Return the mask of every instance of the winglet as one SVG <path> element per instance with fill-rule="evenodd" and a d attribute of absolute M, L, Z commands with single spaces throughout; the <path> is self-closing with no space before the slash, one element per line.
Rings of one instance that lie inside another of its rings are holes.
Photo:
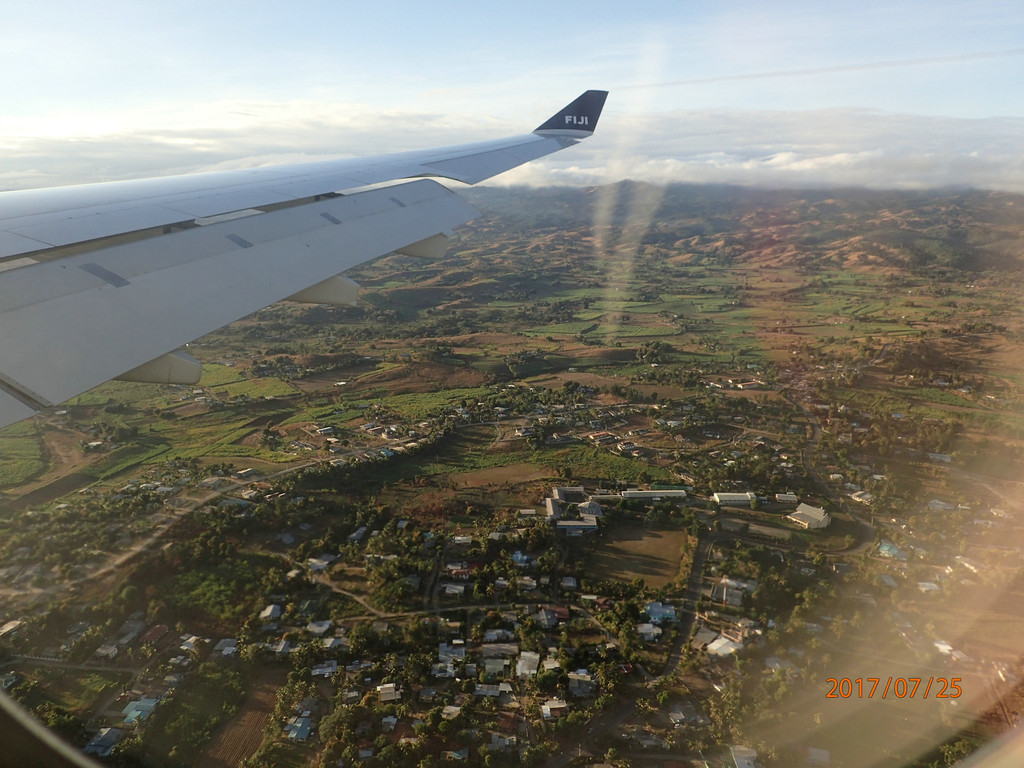
<path fill-rule="evenodd" d="M 533 133 L 546 136 L 565 136 L 577 138 L 584 138 L 590 136 L 594 131 L 609 92 L 597 90 L 588 90 L 537 128 Z"/>

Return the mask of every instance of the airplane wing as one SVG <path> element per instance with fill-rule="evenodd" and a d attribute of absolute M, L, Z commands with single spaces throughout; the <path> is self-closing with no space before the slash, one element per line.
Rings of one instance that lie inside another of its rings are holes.
<path fill-rule="evenodd" d="M 112 378 L 169 383 L 196 383 L 202 366 L 178 347 L 281 299 L 354 304 L 357 286 L 339 273 L 392 251 L 426 255 L 443 253 L 447 232 L 478 215 L 471 206 L 441 184 L 423 177 L 442 177 L 472 184 L 571 145 L 593 133 L 608 93 L 589 90 L 530 133 L 493 141 L 380 156 L 216 173 L 0 193 L 0 428 L 68 399 Z"/>

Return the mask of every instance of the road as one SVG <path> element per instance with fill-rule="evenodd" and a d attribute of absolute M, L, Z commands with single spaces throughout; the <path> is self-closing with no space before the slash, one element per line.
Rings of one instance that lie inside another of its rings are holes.
<path fill-rule="evenodd" d="M 688 581 L 679 618 L 678 633 L 676 643 L 669 655 L 661 675 L 665 677 L 672 674 L 681 662 L 685 645 L 689 642 L 696 617 L 698 603 L 701 597 L 704 567 L 715 543 L 724 539 L 726 534 L 704 534 L 699 539 Z"/>

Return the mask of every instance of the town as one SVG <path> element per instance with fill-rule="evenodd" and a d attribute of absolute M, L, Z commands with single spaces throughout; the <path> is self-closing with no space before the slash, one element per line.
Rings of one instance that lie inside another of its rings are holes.
<path fill-rule="evenodd" d="M 635 286 L 626 298 L 529 297 L 474 296 L 475 273 L 436 270 L 435 278 L 452 283 L 456 306 L 417 308 L 418 335 L 408 338 L 379 298 L 347 313 L 276 306 L 196 346 L 211 351 L 202 385 L 158 389 L 115 383 L 9 431 L 11 473 L 23 467 L 0 549 L 0 670 L 3 687 L 64 737 L 110 764 L 197 765 L 855 765 L 859 733 L 899 721 L 874 748 L 922 761 L 940 733 L 945 755 L 964 755 L 1018 718 L 1017 627 L 999 619 L 1015 599 L 1017 506 L 999 471 L 1018 449 L 994 450 L 980 431 L 1008 418 L 1020 394 L 982 368 L 965 366 L 956 349 L 1009 338 L 1007 328 L 935 312 L 949 296 L 912 277 L 896 289 L 914 292 L 913 322 L 936 326 L 932 336 L 885 334 L 891 319 L 828 306 L 829 330 L 851 338 L 806 334 L 822 303 L 810 299 L 785 321 L 757 319 L 775 355 L 753 354 L 746 311 L 779 292 L 778 275 L 732 279 L 704 265 L 704 281 L 674 300 Z M 963 696 L 828 698 L 829 688 L 875 678 L 953 680 Z M 411 264 L 396 256 L 360 279 L 408 299 Z M 862 296 L 872 289 L 854 280 L 809 281 L 796 270 L 787 274 L 806 294 Z M 30 468 L 36 439 L 69 462 L 62 474 Z M 985 634 L 962 625 L 964 605 L 988 605 L 976 621 L 1001 630 Z M 498 249 L 485 225 L 461 259 Z M 490 326 L 515 320 L 525 331 L 499 336 L 494 326 L 466 335 L 490 311 Z M 553 233 L 543 247 L 577 259 L 571 238 Z M 358 343 L 358 351 L 309 354 L 313 340 L 333 348 Z M 236 351 L 238 337 L 260 342 L 257 354 Z M 784 726 L 798 719 L 815 725 L 795 733 Z M 860 331 L 833 319 L 855 316 Z"/>

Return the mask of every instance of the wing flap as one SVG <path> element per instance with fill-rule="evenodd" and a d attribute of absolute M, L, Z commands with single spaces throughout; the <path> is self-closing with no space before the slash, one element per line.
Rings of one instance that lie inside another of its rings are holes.
<path fill-rule="evenodd" d="M 474 208 L 438 183 L 424 180 L 234 220 L 11 270 L 0 283 L 0 326 L 0 390 L 23 407 L 25 399 L 39 406 L 56 404 L 153 359 L 196 338 L 368 260 L 465 223 L 476 215 Z M 25 417 L 25 411 L 5 406 L 0 413 L 2 424 Z M 53 318 L 62 318 L 60 333 L 54 333 Z"/>

